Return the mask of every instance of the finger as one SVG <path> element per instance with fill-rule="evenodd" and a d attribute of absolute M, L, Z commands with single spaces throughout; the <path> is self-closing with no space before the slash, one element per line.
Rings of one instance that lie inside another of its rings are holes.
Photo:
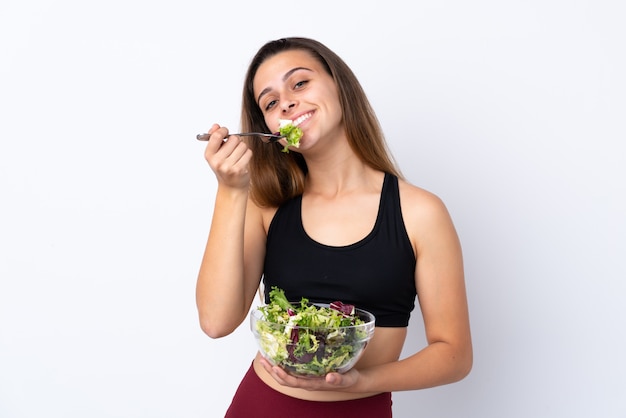
<path fill-rule="evenodd" d="M 226 158 L 235 152 L 235 150 L 242 142 L 241 138 L 233 135 L 234 136 L 229 136 L 222 138 L 221 143 L 219 146 L 219 150 L 217 150 L 216 154 L 221 156 L 222 158 Z"/>
<path fill-rule="evenodd" d="M 342 375 L 341 375 L 337 373 L 328 373 L 325 377 L 325 382 L 332 385 L 340 386 L 342 382 Z"/>
<path fill-rule="evenodd" d="M 207 131 L 208 135 L 210 135 L 216 130 L 220 128 L 220 125 L 215 123 L 213 124 L 212 124 L 211 128 Z"/>
<path fill-rule="evenodd" d="M 212 155 L 216 153 L 221 147 L 224 143 L 224 138 L 228 137 L 228 129 L 224 127 L 214 124 L 209 131 L 209 138 L 204 152 L 208 155 Z"/>
<path fill-rule="evenodd" d="M 240 157 L 237 161 L 234 167 L 242 171 L 247 174 L 249 170 L 249 165 L 250 161 L 252 158 L 252 150 L 251 150 L 246 146 L 242 147 L 240 147 L 243 151 L 243 152 Z"/>
<path fill-rule="evenodd" d="M 294 386 L 297 381 L 295 378 L 289 375 L 281 368 L 277 366 L 270 367 L 270 372 L 273 376 L 276 381 L 283 385 L 290 386 Z"/>
<path fill-rule="evenodd" d="M 217 153 L 216 157 L 223 159 L 225 166 L 231 167 L 234 169 L 246 169 L 251 156 L 251 151 L 245 143 L 239 137 L 231 136 L 227 142 L 223 145 Z"/>

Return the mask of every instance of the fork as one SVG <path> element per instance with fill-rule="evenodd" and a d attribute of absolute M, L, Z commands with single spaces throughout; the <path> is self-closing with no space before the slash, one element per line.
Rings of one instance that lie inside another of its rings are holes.
<path fill-rule="evenodd" d="M 268 142 L 272 143 L 278 141 L 286 136 L 278 134 L 279 133 L 274 134 L 255 132 L 246 132 L 242 133 L 234 133 L 228 135 L 247 136 L 259 136 L 264 142 Z M 208 141 L 211 134 L 205 133 L 203 134 L 198 134 L 196 137 L 197 140 L 204 141 Z"/>

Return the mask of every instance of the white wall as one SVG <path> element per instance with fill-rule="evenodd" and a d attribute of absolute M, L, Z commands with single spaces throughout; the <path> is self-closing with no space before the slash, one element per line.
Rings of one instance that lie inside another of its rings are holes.
<path fill-rule="evenodd" d="M 440 195 L 449 206 L 464 245 L 475 352 L 475 368 L 465 381 L 441 388 L 394 394 L 395 417 L 625 417 L 625 316 L 623 307 L 626 194 L 624 141 L 626 108 L 624 3 L 618 0 L 442 1 L 327 1 L 282 3 L 249 1 L 30 1 L 0 0 L 0 417 L 151 417 L 221 417 L 255 349 L 246 323 L 230 337 L 214 341 L 202 334 L 197 323 L 194 296 L 195 279 L 210 220 L 215 182 L 194 136 L 215 121 L 237 129 L 242 76 L 253 53 L 267 40 L 290 35 L 312 36 L 326 43 L 352 66 L 369 94 L 405 174 L 411 181 Z M 406 354 L 423 346 L 423 331 L 417 310 L 411 325 Z"/>

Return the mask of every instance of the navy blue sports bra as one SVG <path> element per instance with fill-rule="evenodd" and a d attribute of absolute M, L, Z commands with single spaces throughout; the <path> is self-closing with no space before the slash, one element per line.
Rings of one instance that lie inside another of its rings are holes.
<path fill-rule="evenodd" d="M 376 326 L 391 327 L 404 327 L 408 325 L 410 315 L 415 306 L 416 289 L 415 284 L 415 274 L 416 258 L 402 218 L 397 177 L 386 173 L 382 189 L 378 214 L 374 227 L 366 237 L 353 244 L 339 247 L 323 245 L 310 238 L 305 231 L 301 219 L 302 196 L 298 196 L 287 202 L 278 209 L 271 223 L 268 231 L 263 282 L 266 302 L 272 285 L 284 290 L 289 301 L 299 301 L 304 296 L 312 302 L 327 303 L 338 300 L 371 312 L 376 316 Z"/>

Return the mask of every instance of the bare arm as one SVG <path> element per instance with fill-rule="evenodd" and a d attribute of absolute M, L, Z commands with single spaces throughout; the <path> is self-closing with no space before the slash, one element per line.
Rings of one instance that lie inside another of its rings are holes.
<path fill-rule="evenodd" d="M 197 281 L 196 298 L 200 323 L 204 332 L 214 338 L 230 334 L 245 318 L 259 284 L 264 254 L 264 243 L 265 235 L 259 209 L 249 201 L 248 194 L 249 185 L 248 164 L 251 157 L 251 150 L 237 137 L 230 137 L 227 142 L 222 141 L 229 131 L 214 124 L 211 130 L 212 135 L 206 147 L 205 157 L 217 177 L 218 185 L 211 226 Z"/>
<path fill-rule="evenodd" d="M 446 208 L 439 199 L 426 193 L 426 199 L 420 198 L 420 209 L 415 216 L 407 222 L 410 235 L 414 237 L 417 255 L 416 280 L 417 291 L 424 322 L 428 345 L 420 351 L 400 361 L 381 365 L 368 370 L 363 370 L 354 389 L 369 391 L 394 391 L 426 388 L 450 383 L 460 380 L 468 374 L 472 366 L 472 349 L 461 247 L 454 227 Z"/>

